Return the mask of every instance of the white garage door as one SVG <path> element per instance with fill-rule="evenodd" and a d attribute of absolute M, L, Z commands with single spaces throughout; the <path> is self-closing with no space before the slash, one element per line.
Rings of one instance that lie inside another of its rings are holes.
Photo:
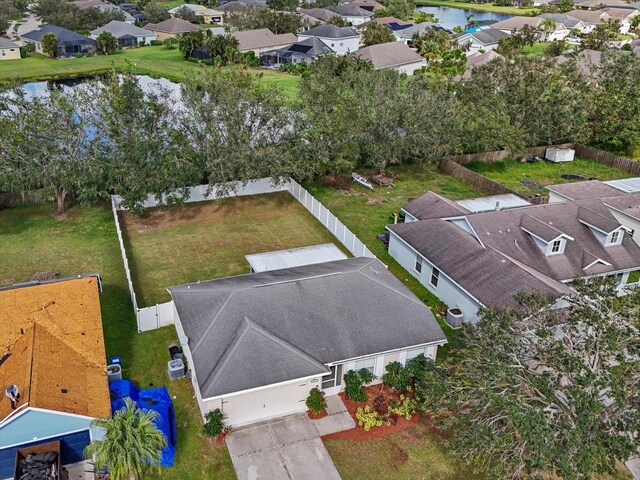
<path fill-rule="evenodd" d="M 307 380 L 272 388 L 226 398 L 222 400 L 222 411 L 227 416 L 226 423 L 236 427 L 259 421 L 304 411 L 306 410 L 305 401 L 311 388 L 317 384 Z"/>

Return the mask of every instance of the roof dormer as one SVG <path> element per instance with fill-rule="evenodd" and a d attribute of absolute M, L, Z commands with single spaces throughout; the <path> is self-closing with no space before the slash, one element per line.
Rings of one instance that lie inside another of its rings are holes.
<path fill-rule="evenodd" d="M 617 222 L 616 220 L 583 207 L 579 207 L 578 218 L 581 223 L 587 226 L 600 243 L 606 247 L 611 246 L 621 245 L 624 234 L 624 227 Z"/>
<path fill-rule="evenodd" d="M 539 248 L 546 256 L 559 255 L 564 253 L 567 241 L 569 240 L 573 241 L 574 238 L 562 232 L 556 228 L 550 223 L 545 222 L 528 214 L 524 214 L 521 219 L 520 226 L 522 230 L 529 234 Z"/>

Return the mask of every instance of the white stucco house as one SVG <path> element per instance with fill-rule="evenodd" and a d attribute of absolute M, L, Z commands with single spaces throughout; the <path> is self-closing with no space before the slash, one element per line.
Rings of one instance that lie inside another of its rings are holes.
<path fill-rule="evenodd" d="M 139 45 L 148 45 L 157 39 L 157 35 L 150 31 L 122 21 L 113 20 L 105 25 L 90 32 L 91 39 L 97 39 L 102 32 L 108 32 L 116 38 L 121 47 L 127 47 Z"/>
<path fill-rule="evenodd" d="M 366 368 L 379 377 L 385 372 L 385 365 L 395 361 L 403 362 L 422 354 L 434 360 L 438 347 L 446 342 L 446 337 L 429 309 L 376 259 L 360 257 L 286 268 L 196 283 L 169 288 L 175 309 L 175 325 L 185 353 L 201 414 L 218 408 L 224 413 L 227 425 L 239 426 L 306 410 L 305 401 L 312 388 L 319 387 L 328 395 L 338 394 L 343 388 L 343 375 L 350 370 Z"/>
<path fill-rule="evenodd" d="M 303 41 L 312 38 L 317 38 L 330 48 L 336 55 L 344 55 L 351 52 L 355 52 L 360 47 L 359 33 L 354 27 L 340 27 L 329 24 L 320 25 L 298 34 L 298 40 Z"/>
<path fill-rule="evenodd" d="M 358 6 L 350 4 L 344 4 L 336 7 L 327 8 L 332 12 L 335 13 L 344 19 L 349 24 L 353 26 L 357 26 L 370 21 L 375 17 L 373 11 L 367 10 Z"/>
<path fill-rule="evenodd" d="M 461 46 L 468 45 L 467 55 L 470 56 L 476 53 L 494 50 L 498 47 L 499 41 L 503 38 L 509 37 L 510 33 L 495 29 L 489 28 L 480 29 L 473 32 L 469 32 L 458 35 L 455 39 L 456 43 Z"/>
<path fill-rule="evenodd" d="M 571 294 L 569 283 L 578 277 L 610 276 L 616 279 L 621 291 L 636 276 L 629 273 L 640 270 L 640 248 L 601 199 L 589 199 L 474 213 L 430 191 L 405 206 L 408 222 L 387 227 L 390 233 L 389 252 L 405 269 L 451 308 L 459 307 L 468 323 L 477 321 L 479 307 L 520 308 L 515 295 L 524 291 L 538 291 L 547 297 L 550 303 L 561 302 L 563 296 Z"/>
<path fill-rule="evenodd" d="M 540 17 L 531 17 L 515 16 L 490 25 L 492 29 L 500 30 L 505 33 L 510 33 L 514 31 L 520 31 L 527 27 L 540 29 L 539 37 L 541 41 L 551 41 L 562 40 L 571 34 L 571 29 L 560 22 L 553 22 L 553 28 L 549 30 L 545 30 L 543 27 L 544 18 Z"/>

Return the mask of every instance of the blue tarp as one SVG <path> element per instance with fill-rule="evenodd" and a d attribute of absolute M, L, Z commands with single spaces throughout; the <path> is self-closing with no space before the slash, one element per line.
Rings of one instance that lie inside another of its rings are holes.
<path fill-rule="evenodd" d="M 113 414 L 124 407 L 124 399 L 128 397 L 135 401 L 138 407 L 142 409 L 155 411 L 159 414 L 155 422 L 157 426 L 162 432 L 167 440 L 167 445 L 163 450 L 159 465 L 168 467 L 173 466 L 176 443 L 176 423 L 172 401 L 170 396 L 166 387 L 139 390 L 131 381 L 125 379 L 114 381 L 110 383 L 111 407 Z"/>

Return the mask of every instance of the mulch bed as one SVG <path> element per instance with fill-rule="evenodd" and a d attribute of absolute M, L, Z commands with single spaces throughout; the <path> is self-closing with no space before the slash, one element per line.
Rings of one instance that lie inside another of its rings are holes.
<path fill-rule="evenodd" d="M 356 428 L 323 436 L 322 439 L 370 440 L 382 437 L 408 428 L 418 423 L 421 420 L 417 413 L 412 416 L 411 420 L 407 420 L 403 417 L 399 417 L 395 424 L 389 426 L 373 427 L 366 433 L 362 427 L 357 425 L 358 421 L 355 415 L 356 409 L 368 405 L 373 409 L 373 402 L 376 397 L 381 394 L 394 399 L 398 399 L 400 392 L 381 384 L 367 387 L 366 390 L 368 400 L 365 402 L 356 402 L 348 398 L 344 392 L 340 392 L 339 395 L 348 411 L 356 423 Z"/>
<path fill-rule="evenodd" d="M 327 416 L 328 414 L 327 410 L 325 409 L 324 411 L 317 415 L 312 413 L 311 411 L 307 410 L 307 415 L 310 419 L 315 420 L 320 419 Z"/>

